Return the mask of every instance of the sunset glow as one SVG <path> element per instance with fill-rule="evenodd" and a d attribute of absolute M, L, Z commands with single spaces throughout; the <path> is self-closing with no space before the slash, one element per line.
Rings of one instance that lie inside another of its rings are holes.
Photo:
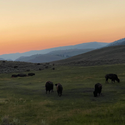
<path fill-rule="evenodd" d="M 102 0 L 104 1 L 96 0 L 2 0 L 0 3 L 0 43 L 0 55 L 4 54 L 20 52 L 20 53 L 32 50 L 39 50 L 56 47 L 61 46 L 73 45 L 82 43 L 98 41 L 96 42 L 105 42 L 109 43 L 122 38 L 125 38 L 125 0 Z"/>

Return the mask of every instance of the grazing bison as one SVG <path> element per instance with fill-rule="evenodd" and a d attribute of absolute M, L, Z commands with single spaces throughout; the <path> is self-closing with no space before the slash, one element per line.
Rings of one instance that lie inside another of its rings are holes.
<path fill-rule="evenodd" d="M 52 68 L 52 70 L 55 70 L 55 68 Z"/>
<path fill-rule="evenodd" d="M 96 96 L 97 98 L 98 93 L 99 95 L 100 96 L 102 89 L 102 85 L 100 83 L 96 83 L 95 86 L 95 91 L 93 93 L 95 98 Z"/>
<path fill-rule="evenodd" d="M 106 75 L 105 76 L 106 82 L 108 82 L 108 79 L 111 79 L 113 83 L 114 81 L 115 83 L 115 79 L 119 84 L 120 80 L 116 74 L 108 74 Z"/>
<path fill-rule="evenodd" d="M 14 68 L 18 68 L 18 66 L 14 66 Z"/>
<path fill-rule="evenodd" d="M 28 75 L 21 73 L 23 74 L 18 74 L 19 77 L 26 77 Z"/>
<path fill-rule="evenodd" d="M 10 77 L 18 77 L 18 74 L 14 74 Z"/>
<path fill-rule="evenodd" d="M 36 74 L 34 73 L 28 73 L 28 76 L 32 76 Z"/>
<path fill-rule="evenodd" d="M 48 90 L 49 92 L 50 94 L 50 91 L 53 92 L 53 82 L 49 81 L 47 81 L 45 85 L 46 93 L 46 95 Z"/>
<path fill-rule="evenodd" d="M 37 65 L 40 65 L 40 63 L 37 63 Z"/>
<path fill-rule="evenodd" d="M 62 86 L 60 83 L 58 83 L 54 85 L 58 88 L 57 89 L 58 96 L 62 96 L 63 87 Z"/>

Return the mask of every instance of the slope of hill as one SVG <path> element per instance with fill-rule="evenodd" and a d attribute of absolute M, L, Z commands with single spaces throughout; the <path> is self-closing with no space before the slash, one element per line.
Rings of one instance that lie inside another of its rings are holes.
<path fill-rule="evenodd" d="M 61 50 L 53 51 L 47 54 L 38 54 L 26 57 L 21 57 L 15 60 L 16 61 L 30 62 L 35 63 L 39 63 L 50 62 L 59 60 L 66 59 L 66 58 L 81 54 L 82 53 L 84 53 L 92 50 L 94 49 L 70 49 L 68 50 Z"/>
<path fill-rule="evenodd" d="M 71 57 L 67 59 L 61 60 L 60 60 L 53 63 L 60 64 L 68 64 L 83 65 L 87 66 L 88 65 L 96 65 L 111 64 L 125 63 L 125 45 L 120 45 L 122 46 L 116 46 L 106 47 L 99 49 L 94 50 L 83 54 L 77 55 L 78 56 Z"/>
<path fill-rule="evenodd" d="M 122 38 L 122 39 L 115 41 L 107 45 L 108 46 L 114 46 L 121 45 L 125 45 L 125 38 Z"/>
<path fill-rule="evenodd" d="M 52 48 L 41 50 L 36 50 L 30 51 L 23 53 L 18 53 L 6 54 L 0 55 L 0 58 L 3 58 L 5 60 L 9 60 L 7 59 L 11 60 L 15 60 L 20 57 L 23 56 L 31 56 L 37 54 L 46 54 L 52 51 L 61 50 L 76 49 L 95 49 L 103 47 L 107 45 L 108 45 L 108 43 L 96 42 L 88 42 L 90 43 L 85 43 L 68 46 L 65 46 Z"/>
<path fill-rule="evenodd" d="M 3 73 L 18 72 L 18 73 L 23 72 L 37 70 L 43 70 L 47 68 L 51 68 L 52 69 L 54 65 L 52 64 L 55 63 L 57 67 L 57 65 L 78 65 L 87 66 L 102 65 L 111 64 L 109 65 L 116 64 L 121 64 L 125 63 L 125 44 L 123 47 L 123 45 L 121 46 L 106 47 L 104 48 L 98 49 L 82 54 L 65 59 L 48 63 L 30 63 L 26 62 L 12 61 L 0 61 L 0 73 Z M 39 54 L 38 57 L 39 59 Z"/>
<path fill-rule="evenodd" d="M 53 64 L 47 63 L 33 63 L 25 62 L 11 61 L 0 61 L 0 73 L 9 73 L 13 72 L 16 73 L 20 73 L 27 72 L 28 75 L 29 72 L 36 71 L 40 71 L 45 69 L 49 69 L 48 68 L 53 70 Z"/>

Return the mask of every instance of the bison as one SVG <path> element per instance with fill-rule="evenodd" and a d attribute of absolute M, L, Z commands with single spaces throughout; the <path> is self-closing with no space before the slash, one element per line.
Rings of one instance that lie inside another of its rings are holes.
<path fill-rule="evenodd" d="M 45 85 L 46 93 L 46 95 L 48 90 L 49 92 L 50 94 L 50 91 L 53 92 L 53 82 L 49 81 L 47 81 Z"/>
<path fill-rule="evenodd" d="M 34 76 L 36 74 L 34 73 L 28 73 L 28 76 Z"/>
<path fill-rule="evenodd" d="M 27 75 L 22 73 L 17 75 L 20 77 L 26 77 Z"/>
<path fill-rule="evenodd" d="M 115 79 L 119 84 L 120 80 L 116 74 L 108 74 L 106 75 L 105 76 L 106 82 L 108 82 L 108 79 L 111 79 L 113 83 L 114 81 L 115 83 Z"/>
<path fill-rule="evenodd" d="M 100 83 L 96 83 L 95 85 L 95 89 L 93 93 L 95 98 L 96 96 L 97 98 L 98 93 L 99 95 L 100 96 L 102 89 L 102 85 Z"/>
<path fill-rule="evenodd" d="M 52 70 L 55 70 L 55 68 L 52 68 Z"/>
<path fill-rule="evenodd" d="M 58 96 L 62 96 L 63 87 L 62 86 L 60 83 L 58 83 L 54 85 L 58 88 L 57 89 Z"/>
<path fill-rule="evenodd" d="M 18 77 L 18 74 L 12 74 L 11 78 L 12 77 Z"/>
<path fill-rule="evenodd" d="M 18 68 L 18 66 L 14 66 L 14 68 Z"/>

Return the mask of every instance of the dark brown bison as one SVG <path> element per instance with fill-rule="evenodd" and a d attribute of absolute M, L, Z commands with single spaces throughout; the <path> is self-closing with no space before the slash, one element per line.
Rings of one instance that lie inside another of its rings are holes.
<path fill-rule="evenodd" d="M 22 73 L 17 75 L 20 77 L 26 77 L 27 75 Z"/>
<path fill-rule="evenodd" d="M 40 65 L 40 63 L 37 63 L 37 65 Z"/>
<path fill-rule="evenodd" d="M 34 73 L 28 73 L 28 76 L 34 76 L 36 74 Z"/>
<path fill-rule="evenodd" d="M 18 68 L 18 66 L 14 66 L 14 68 Z"/>
<path fill-rule="evenodd" d="M 58 83 L 54 85 L 58 88 L 57 89 L 58 96 L 62 96 L 63 87 L 62 86 L 60 83 Z"/>
<path fill-rule="evenodd" d="M 18 74 L 12 74 L 11 78 L 12 77 L 13 78 L 14 77 L 18 77 Z"/>
<path fill-rule="evenodd" d="M 113 83 L 114 81 L 115 83 L 115 79 L 119 84 L 120 80 L 116 74 L 108 74 L 106 75 L 105 76 L 106 82 L 108 82 L 108 79 L 111 79 Z"/>
<path fill-rule="evenodd" d="M 100 83 L 96 83 L 95 85 L 95 89 L 93 93 L 95 98 L 96 96 L 97 98 L 98 93 L 99 95 L 100 96 L 102 89 L 102 85 Z"/>
<path fill-rule="evenodd" d="M 52 68 L 52 70 L 55 70 L 55 68 Z"/>
<path fill-rule="evenodd" d="M 49 81 L 47 81 L 45 85 L 46 93 L 46 95 L 48 90 L 49 92 L 50 94 L 50 91 L 53 92 L 53 82 Z"/>

